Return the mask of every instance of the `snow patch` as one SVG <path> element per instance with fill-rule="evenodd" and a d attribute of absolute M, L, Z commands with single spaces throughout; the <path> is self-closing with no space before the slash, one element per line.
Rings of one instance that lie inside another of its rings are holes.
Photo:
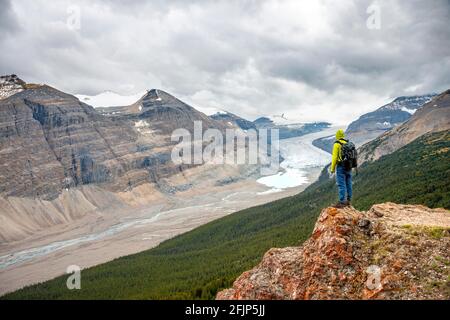
<path fill-rule="evenodd" d="M 144 120 L 140 120 L 136 122 L 135 122 L 134 126 L 138 132 L 145 135 L 151 134 L 155 131 L 150 128 L 150 124 L 146 121 Z"/>
<path fill-rule="evenodd" d="M 88 104 L 96 108 L 101 107 L 128 106 L 132 104 L 139 100 L 146 92 L 143 92 L 131 95 L 121 95 L 111 91 L 106 91 L 94 96 L 84 95 L 79 94 L 75 95 L 80 101 Z"/>
<path fill-rule="evenodd" d="M 162 101 L 162 100 L 159 96 L 158 90 L 155 90 L 156 96 L 157 98 L 153 100 L 156 101 Z"/>
<path fill-rule="evenodd" d="M 407 112 L 412 115 L 413 114 L 416 112 L 416 109 L 409 109 L 405 107 L 402 107 L 401 110 Z"/>
<path fill-rule="evenodd" d="M 147 122 L 144 120 L 140 120 L 136 122 L 135 123 L 135 127 L 138 128 L 148 127 L 149 126 L 148 122 Z"/>

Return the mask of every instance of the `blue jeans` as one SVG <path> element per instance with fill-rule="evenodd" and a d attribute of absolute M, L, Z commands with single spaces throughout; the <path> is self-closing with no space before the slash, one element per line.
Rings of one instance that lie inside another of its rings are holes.
<path fill-rule="evenodd" d="M 345 169 L 342 165 L 338 165 L 336 168 L 336 182 L 338 187 L 339 197 L 339 202 L 343 203 L 345 200 L 349 200 L 349 202 L 352 198 L 352 172 L 351 170 L 347 171 Z"/>

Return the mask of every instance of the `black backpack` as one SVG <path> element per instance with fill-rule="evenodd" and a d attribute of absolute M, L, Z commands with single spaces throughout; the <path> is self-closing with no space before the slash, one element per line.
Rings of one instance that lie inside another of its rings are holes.
<path fill-rule="evenodd" d="M 337 144 L 338 142 L 341 146 L 341 152 L 340 154 L 341 162 L 347 171 L 357 167 L 357 151 L 355 145 L 351 142 L 346 140 L 344 140 L 348 142 L 344 143 L 340 142 L 341 141 L 336 141 Z"/>

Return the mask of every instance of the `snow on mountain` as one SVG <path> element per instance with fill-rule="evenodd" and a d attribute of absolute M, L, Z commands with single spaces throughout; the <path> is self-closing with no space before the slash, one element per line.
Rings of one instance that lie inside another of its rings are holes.
<path fill-rule="evenodd" d="M 105 107 L 122 106 L 129 105 L 135 102 L 147 93 L 145 92 L 141 92 L 136 94 L 130 95 L 121 95 L 117 93 L 110 91 L 106 91 L 94 96 L 84 95 L 79 94 L 75 95 L 79 100 L 96 108 L 101 107 Z"/>
<path fill-rule="evenodd" d="M 415 113 L 416 109 L 411 109 L 404 107 L 402 107 L 401 110 L 407 112 L 411 114 L 411 115 Z"/>
<path fill-rule="evenodd" d="M 437 94 L 426 94 L 428 95 L 416 96 L 405 96 L 396 98 L 395 100 L 379 109 L 380 111 L 389 110 L 401 110 L 413 114 L 415 110 L 419 108 L 433 99 Z"/>
<path fill-rule="evenodd" d="M 268 116 L 269 119 L 272 120 L 275 125 L 296 125 L 305 124 L 296 119 L 295 119 L 283 113 L 281 114 L 279 114 Z"/>
<path fill-rule="evenodd" d="M 254 123 L 236 115 L 231 113 L 224 110 L 218 110 L 217 112 L 212 115 L 208 116 L 213 120 L 218 121 L 224 124 L 229 127 L 237 127 L 243 130 L 256 129 L 256 127 Z"/>
<path fill-rule="evenodd" d="M 4 99 L 15 94 L 24 90 L 25 86 L 25 82 L 19 78 L 15 75 L 7 75 L 3 76 L 0 76 L 0 99 Z"/>

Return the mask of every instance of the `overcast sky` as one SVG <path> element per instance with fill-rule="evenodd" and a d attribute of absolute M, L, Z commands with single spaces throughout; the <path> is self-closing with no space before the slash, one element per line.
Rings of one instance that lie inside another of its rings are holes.
<path fill-rule="evenodd" d="M 450 87 L 450 0 L 412 0 L 346 1 L 340 0 L 294 1 L 201 1 L 141 1 L 137 0 L 91 1 L 0 0 L 0 74 L 14 73 L 27 82 L 47 83 L 69 93 L 93 95 L 109 90 L 128 95 L 152 88 L 163 89 L 203 110 L 209 107 L 222 108 L 252 120 L 261 115 L 285 114 L 288 118 L 300 121 L 324 120 L 336 123 L 345 123 L 366 112 L 375 109 L 396 96 L 440 92 Z"/>

